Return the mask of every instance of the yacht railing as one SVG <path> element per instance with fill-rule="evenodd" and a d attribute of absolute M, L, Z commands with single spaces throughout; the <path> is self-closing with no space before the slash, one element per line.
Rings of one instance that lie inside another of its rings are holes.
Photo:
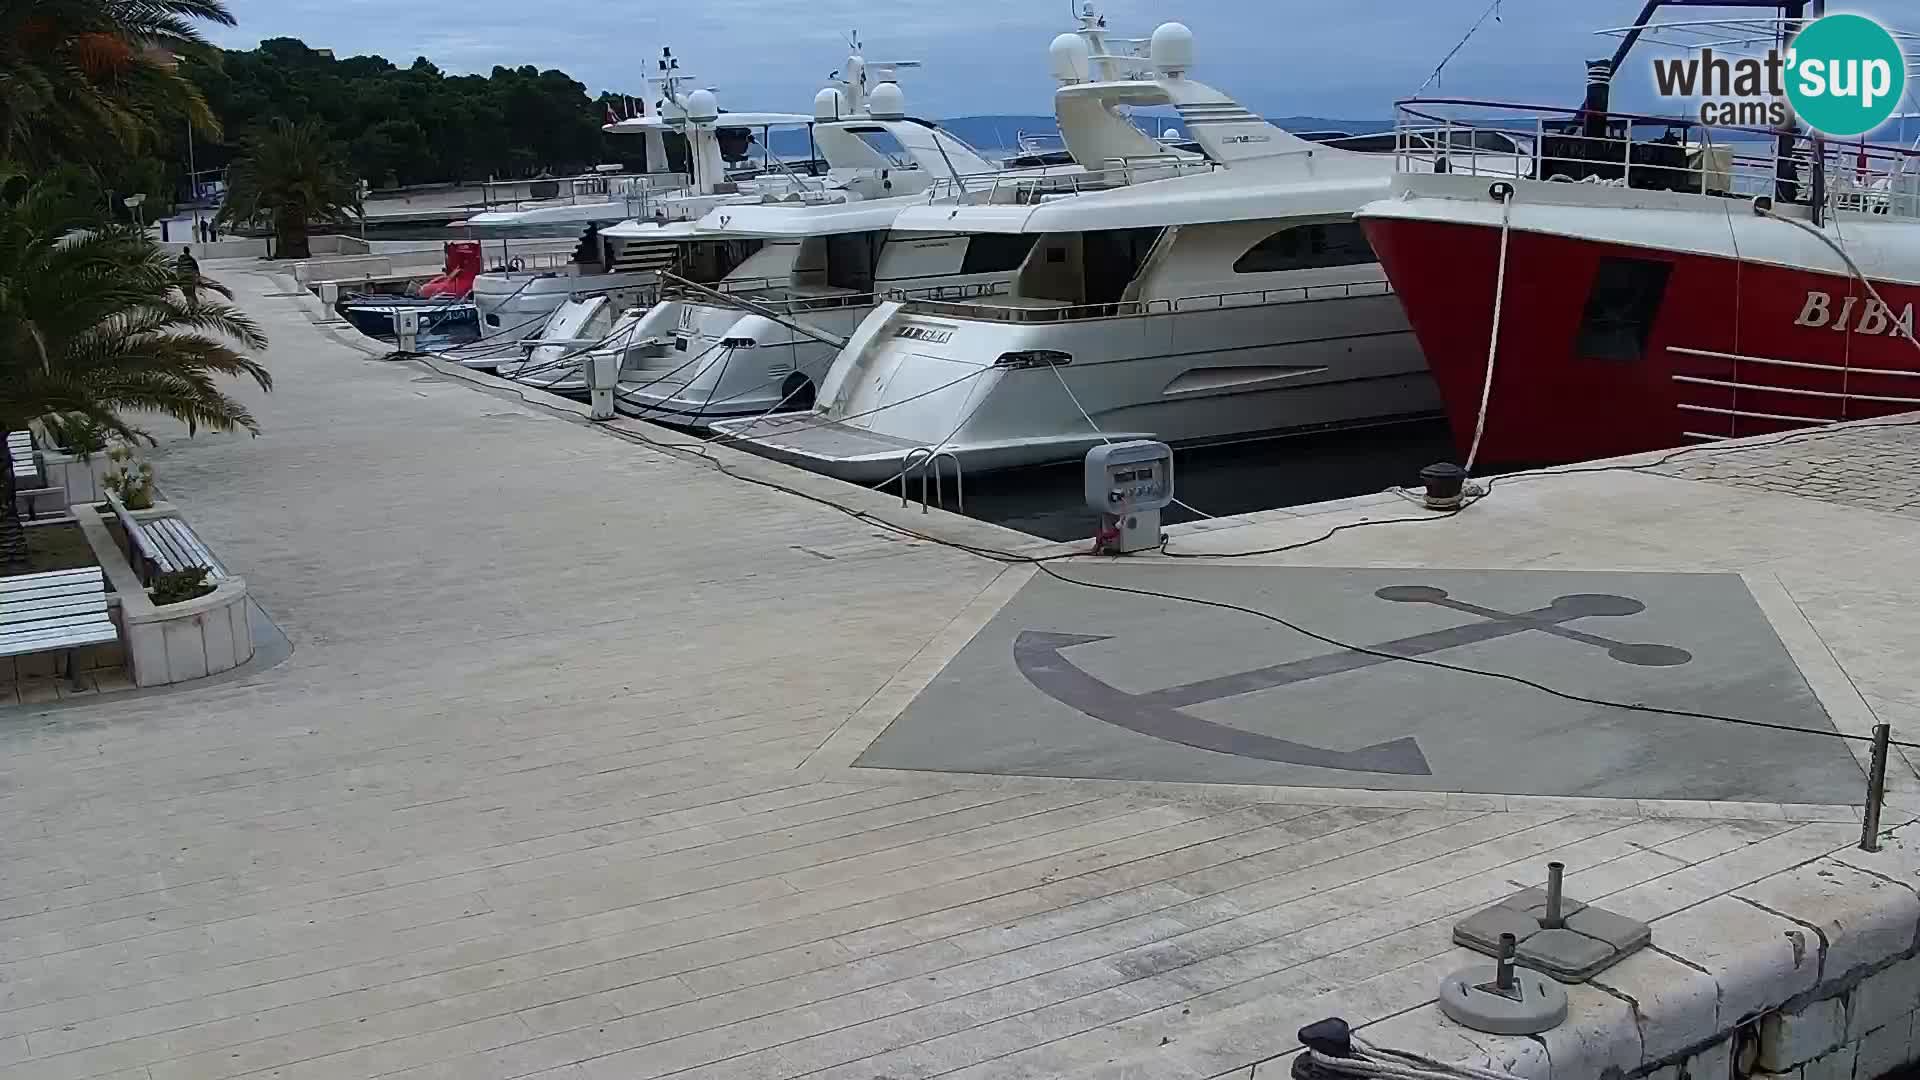
<path fill-rule="evenodd" d="M 1076 166 L 1050 166 L 1037 169 L 1017 169 L 962 175 L 935 179 L 925 192 L 929 203 L 952 200 L 967 204 L 995 205 L 1000 204 L 1027 205 L 1049 197 L 1129 186 L 1137 183 L 1208 172 L 1218 167 L 1212 160 L 1186 155 L 1169 154 L 1107 159 L 1099 168 L 1087 169 Z"/>
<path fill-rule="evenodd" d="M 1097 319 L 1154 316 L 1192 312 L 1392 295 L 1394 291 L 1387 279 L 1360 282 L 1199 294 L 1170 298 L 1038 307 L 957 302 L 934 299 L 911 299 L 906 306 L 912 313 L 1009 323 L 1046 323 L 1083 321 Z"/>
<path fill-rule="evenodd" d="M 1909 218 L 1920 217 L 1920 149 L 1812 137 L 1801 132 L 1702 123 L 1691 119 L 1482 101 L 1438 98 L 1405 100 L 1397 104 L 1393 152 L 1398 172 L 1457 173 L 1494 177 L 1585 183 L 1745 199 L 1760 197 L 1837 211 Z"/>
<path fill-rule="evenodd" d="M 872 307 L 885 300 L 915 302 L 956 301 L 1008 293 L 1012 285 L 1008 281 L 948 284 L 913 288 L 889 288 L 875 291 L 826 294 L 806 294 L 795 292 L 789 282 L 763 278 L 724 281 L 698 289 L 669 284 L 662 287 L 661 298 L 704 303 L 715 302 L 712 293 L 737 294 L 757 307 L 784 314 L 855 307 Z"/>
<path fill-rule="evenodd" d="M 511 211 L 548 206 L 597 204 L 684 190 L 691 185 L 690 175 L 683 173 L 596 173 L 575 176 L 489 181 L 482 185 L 483 208 L 492 211 Z"/>

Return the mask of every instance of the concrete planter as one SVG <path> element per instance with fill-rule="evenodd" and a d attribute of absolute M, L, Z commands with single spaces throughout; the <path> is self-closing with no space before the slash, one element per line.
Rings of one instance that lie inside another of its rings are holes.
<path fill-rule="evenodd" d="M 122 634 L 136 686 L 145 687 L 178 683 L 229 670 L 252 659 L 254 648 L 246 608 L 246 586 L 243 579 L 227 578 L 206 596 L 157 608 L 143 590 L 123 596 L 119 611 Z"/>
<path fill-rule="evenodd" d="M 116 617 L 136 687 L 169 685 L 226 671 L 252 660 L 254 647 L 247 611 L 246 582 L 234 577 L 220 582 L 212 592 L 189 601 L 156 607 L 100 514 L 81 513 L 75 515 L 119 601 Z M 174 515 L 171 505 L 157 502 L 154 508 L 133 513 L 141 521 Z"/>
<path fill-rule="evenodd" d="M 83 458 L 57 452 L 44 452 L 42 459 L 49 486 L 65 488 L 67 507 L 83 506 L 103 501 L 105 489 L 101 481 L 113 465 L 103 450 Z"/>

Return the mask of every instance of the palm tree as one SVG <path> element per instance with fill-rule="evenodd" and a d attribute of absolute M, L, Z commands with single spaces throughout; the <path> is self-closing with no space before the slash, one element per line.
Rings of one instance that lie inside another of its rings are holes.
<path fill-rule="evenodd" d="M 196 20 L 229 26 L 235 23 L 223 0 L 0 0 L 0 159 L 42 166 L 59 161 L 108 161 L 150 149 L 155 142 L 176 132 L 182 118 L 211 138 L 220 128 L 197 87 L 176 69 L 179 55 L 212 56 L 214 52 L 195 27 Z"/>
<path fill-rule="evenodd" d="M 181 270 L 154 240 L 141 231 L 105 224 L 69 186 L 47 180 L 29 182 L 18 170 L 0 164 L 0 431 L 15 431 L 49 417 L 92 425 L 130 442 L 153 439 L 130 421 L 129 414 L 158 413 L 197 429 L 259 431 L 249 410 L 217 388 L 216 376 L 249 378 L 266 391 L 272 379 L 262 365 L 237 349 L 263 349 L 266 337 L 247 316 L 210 295 L 231 296 L 218 283 Z M 21 568 L 26 562 L 25 536 L 14 502 L 11 461 L 0 439 L 0 564 Z"/>
<path fill-rule="evenodd" d="M 271 127 L 248 140 L 245 155 L 232 165 L 228 174 L 228 191 L 219 218 L 227 223 L 270 224 L 276 237 L 275 254 L 285 258 L 309 258 L 308 230 L 311 223 L 341 223 L 360 211 L 358 187 L 343 164 L 339 148 L 329 139 L 323 126 L 315 121 L 296 123 L 277 118 Z"/>

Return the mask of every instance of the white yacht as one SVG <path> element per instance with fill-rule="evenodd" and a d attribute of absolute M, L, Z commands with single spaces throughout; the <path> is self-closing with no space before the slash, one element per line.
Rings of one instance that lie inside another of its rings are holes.
<path fill-rule="evenodd" d="M 834 359 L 809 413 L 719 422 L 712 427 L 750 450 L 843 478 L 871 482 L 896 476 L 914 450 L 952 452 L 970 472 L 1074 459 L 1105 438 L 1205 442 L 1428 414 L 1440 403 L 1400 304 L 1352 215 L 1387 192 L 1395 161 L 1305 141 L 1264 122 L 1224 94 L 1192 78 L 1192 36 L 1173 22 L 1155 30 L 1144 57 L 1083 32 L 1058 36 L 1051 47 L 1059 127 L 1074 158 L 1088 170 L 1069 195 L 1046 182 L 1002 177 L 973 185 L 952 203 L 916 206 L 899 214 L 892 232 L 994 240 L 1023 255 L 1006 290 L 963 300 L 894 298 L 869 312 Z M 1128 106 L 1172 106 L 1201 155 L 1189 155 L 1139 131 L 1123 112 Z"/>
<path fill-rule="evenodd" d="M 800 113 L 730 112 L 722 121 L 711 90 L 695 89 L 666 49 L 650 82 L 657 96 L 652 112 L 605 124 L 602 130 L 644 138 L 646 173 L 625 174 L 615 171 L 545 182 L 533 195 L 469 217 L 461 224 L 474 239 L 502 241 L 525 236 L 580 235 L 578 250 L 566 261 L 504 256 L 499 267 L 477 277 L 472 288 L 483 337 L 527 337 L 564 301 L 595 295 L 608 295 L 617 309 L 650 301 L 659 271 L 673 264 L 676 240 L 672 235 L 609 236 L 605 227 L 634 218 L 659 223 L 691 223 L 719 203 L 799 191 L 810 186 L 804 173 L 814 162 L 796 165 L 773 158 L 770 148 L 772 130 L 810 125 L 814 117 Z M 682 157 L 685 171 L 676 171 L 674 157 Z"/>
<path fill-rule="evenodd" d="M 716 207 L 697 224 L 695 233 L 733 244 L 746 256 L 716 277 L 668 283 L 625 346 L 617 407 L 628 414 L 699 428 L 717 419 L 813 407 L 815 389 L 843 343 L 872 308 L 879 293 L 960 299 L 1005 291 L 1031 239 L 934 230 L 915 234 L 893 229 L 901 210 L 926 203 L 936 187 L 995 167 L 968 144 L 931 124 L 908 116 L 892 65 L 866 67 L 857 56 L 849 59 L 846 79 L 816 96 L 813 140 L 832 168 L 818 189 Z M 610 237 L 638 240 L 655 227 L 637 220 L 605 230 Z"/>

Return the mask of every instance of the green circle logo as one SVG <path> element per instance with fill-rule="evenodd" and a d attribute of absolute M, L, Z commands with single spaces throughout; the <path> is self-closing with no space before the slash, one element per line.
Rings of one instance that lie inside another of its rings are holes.
<path fill-rule="evenodd" d="M 1846 137 L 1861 135 L 1882 125 L 1891 117 L 1905 91 L 1906 61 L 1893 35 L 1872 19 L 1856 14 L 1834 14 L 1811 22 L 1793 40 L 1786 59 L 1786 94 L 1799 117 L 1812 128 L 1829 136 Z"/>

